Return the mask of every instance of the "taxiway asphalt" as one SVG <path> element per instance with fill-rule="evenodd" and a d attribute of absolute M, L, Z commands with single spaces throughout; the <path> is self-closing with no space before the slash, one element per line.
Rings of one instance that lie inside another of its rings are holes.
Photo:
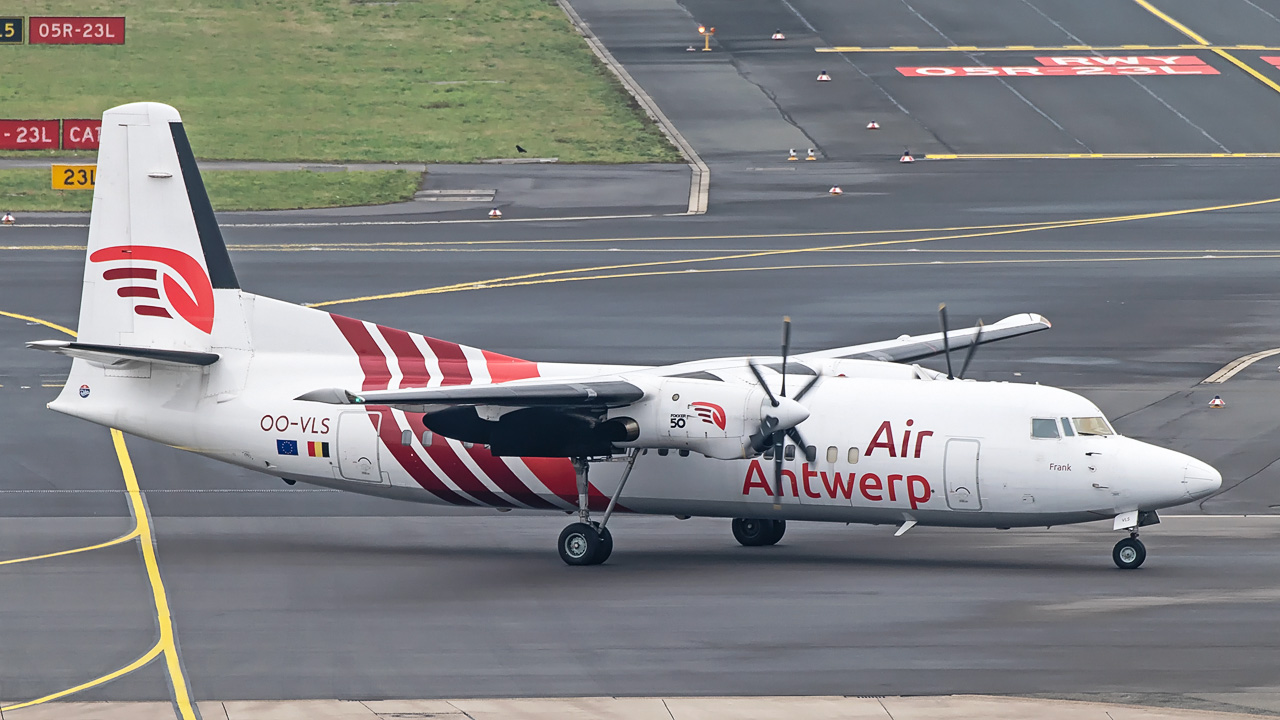
<path fill-rule="evenodd" d="M 1114 693 L 1199 708 L 1198 693 L 1278 693 L 1275 631 L 1279 474 L 1276 361 L 1264 359 L 1217 387 L 1200 383 L 1234 358 L 1280 346 L 1277 160 L 1212 158 L 896 162 L 903 140 L 923 151 L 1058 152 L 1079 138 L 1094 151 L 1208 152 L 1179 112 L 1233 151 L 1267 152 L 1280 94 L 1206 50 L 1220 76 L 1162 78 L 1145 90 L 1129 78 L 1012 78 L 1004 91 L 985 78 L 902 78 L 894 68 L 917 60 L 830 55 L 834 84 L 812 85 L 817 45 L 929 45 L 928 26 L 889 2 L 853 19 L 834 2 L 751 2 L 748 27 L 718 20 L 717 53 L 685 54 L 687 7 L 657 0 L 573 4 L 712 166 L 711 208 L 705 216 L 670 217 L 687 193 L 687 168 L 670 173 L 673 189 L 631 191 L 654 180 L 620 173 L 589 195 L 563 167 L 526 186 L 508 174 L 513 219 L 607 213 L 639 216 L 583 221 L 475 222 L 478 210 L 223 215 L 221 221 L 245 289 L 531 359 L 657 362 L 775 350 L 780 316 L 793 316 L 797 351 L 935 330 L 937 303 L 948 302 L 955 325 L 1032 310 L 1052 319 L 1054 330 L 980 350 L 973 377 L 1061 385 L 1093 398 L 1125 433 L 1197 455 L 1223 470 L 1225 492 L 1143 533 L 1152 557 L 1139 573 L 1111 567 L 1109 527 L 978 533 L 920 529 L 894 540 L 888 528 L 795 525 L 777 549 L 737 548 L 724 521 L 619 518 L 613 561 L 589 572 L 563 567 L 552 548 L 564 516 L 441 515 L 426 508 L 283 484 L 133 438 L 128 445 L 149 511 L 186 676 L 196 700 L 466 696 L 723 694 Z M 0 451 L 8 461 L 0 494 L 0 545 L 6 558 L 51 552 L 111 538 L 128 529 L 131 509 L 107 431 L 44 410 L 66 373 L 63 360 L 21 348 L 24 340 L 58 337 L 55 330 L 0 316 Z M 136 543 L 0 568 L 0 702 L 15 702 L 58 691 L 125 665 L 152 646 L 158 632 Z M 1047 16 L 1086 42 L 1182 43 L 1188 38 L 1145 9 L 996 2 L 975 10 L 999 21 L 983 25 L 936 2 L 910 5 L 957 43 L 1066 43 L 1038 24 Z M 41 218 L 0 232 L 0 311 L 75 327 L 86 230 Z M 1221 43 L 1279 43 L 1279 5 L 1245 1 L 1208 19 L 1187 1 L 1163 9 Z M 156 663 L 75 697 L 79 699 L 164 700 L 170 696 L 164 669 Z M 1000 107 L 1018 92 L 1068 131 Z M 826 160 L 788 163 L 784 151 L 812 140 Z M 710 1 L 686 6 L 702 19 L 731 7 Z M 756 41 L 781 26 L 797 45 Z M 870 113 L 888 127 L 873 136 L 861 127 Z M 865 78 L 863 91 L 839 85 L 846 74 Z M 1228 400 L 1225 411 L 1205 407 L 1215 393 Z"/>

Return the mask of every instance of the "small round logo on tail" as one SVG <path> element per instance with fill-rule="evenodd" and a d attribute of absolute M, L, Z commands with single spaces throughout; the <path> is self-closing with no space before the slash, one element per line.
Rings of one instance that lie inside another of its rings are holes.
<path fill-rule="evenodd" d="M 90 387 L 87 385 L 81 385 L 79 389 L 79 394 L 81 398 L 85 398 L 89 397 L 90 393 Z"/>

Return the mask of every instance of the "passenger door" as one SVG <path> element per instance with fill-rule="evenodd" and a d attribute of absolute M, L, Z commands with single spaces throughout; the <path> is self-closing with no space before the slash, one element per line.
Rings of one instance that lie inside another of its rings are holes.
<path fill-rule="evenodd" d="M 980 441 L 973 439 L 949 439 L 945 447 L 944 474 L 947 504 L 950 509 L 964 511 L 981 511 L 981 501 L 979 489 L 980 467 Z"/>

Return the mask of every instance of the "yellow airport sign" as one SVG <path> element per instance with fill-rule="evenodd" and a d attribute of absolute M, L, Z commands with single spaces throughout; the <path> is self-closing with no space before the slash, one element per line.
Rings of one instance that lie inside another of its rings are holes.
<path fill-rule="evenodd" d="M 74 165 L 52 164 L 52 189 L 93 189 L 95 185 L 96 171 L 96 165 Z"/>

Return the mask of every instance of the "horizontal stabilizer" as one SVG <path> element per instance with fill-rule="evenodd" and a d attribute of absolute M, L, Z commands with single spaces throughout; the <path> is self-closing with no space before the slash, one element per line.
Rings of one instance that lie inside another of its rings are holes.
<path fill-rule="evenodd" d="M 111 365 L 127 362 L 146 362 L 174 366 L 207 366 L 219 361 L 219 355 L 212 353 L 107 345 L 55 340 L 30 341 L 25 345 L 29 348 L 52 352 L 70 357 Z"/>

